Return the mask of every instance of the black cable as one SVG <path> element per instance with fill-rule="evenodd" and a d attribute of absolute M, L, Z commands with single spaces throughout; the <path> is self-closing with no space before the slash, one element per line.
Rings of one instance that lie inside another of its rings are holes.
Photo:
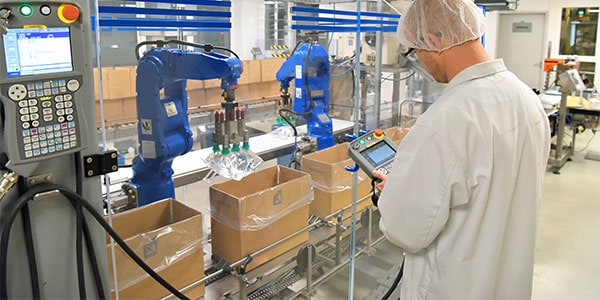
<path fill-rule="evenodd" d="M 27 251 L 28 260 L 30 272 L 30 276 L 32 288 L 33 299 L 41 299 L 41 295 L 40 291 L 35 252 L 33 241 L 33 236 L 32 232 L 30 214 L 29 209 L 27 204 L 21 208 L 22 221 L 24 230 L 25 240 Z"/>
<path fill-rule="evenodd" d="M 294 54 L 298 47 L 303 43 L 305 42 L 301 40 L 297 42 L 297 43 L 290 54 L 290 56 Z"/>
<path fill-rule="evenodd" d="M 0 238 L 0 299 L 7 299 L 7 269 L 6 265 L 7 259 L 7 251 L 10 235 L 10 231 L 13 222 L 20 208 L 37 194 L 56 190 L 60 192 L 70 201 L 74 204 L 79 202 L 91 215 L 113 238 L 122 249 L 143 269 L 154 279 L 162 285 L 174 295 L 181 299 L 189 299 L 168 283 L 142 260 L 132 250 L 118 235 L 95 209 L 94 207 L 79 195 L 62 186 L 48 183 L 44 183 L 33 187 L 17 199 L 17 204 L 7 214 L 5 220 L 6 226 L 3 226 Z"/>
<path fill-rule="evenodd" d="M 84 217 L 82 221 L 84 235 L 86 244 L 86 248 L 89 256 L 95 283 L 97 294 L 99 299 L 106 299 L 104 291 L 104 286 L 100 272 L 93 241 L 87 222 Z M 76 193 L 83 196 L 83 190 L 82 161 L 81 152 L 77 152 L 74 156 L 74 165 L 76 176 Z"/>
<path fill-rule="evenodd" d="M 83 219 L 83 211 L 80 203 L 79 202 L 75 205 L 76 213 L 76 253 L 77 269 L 78 281 L 79 295 L 80 299 L 87 299 L 86 293 L 85 278 L 83 256 L 83 247 L 82 243 L 83 237 L 83 231 L 82 227 Z"/>
<path fill-rule="evenodd" d="M 399 272 L 395 279 L 390 288 L 382 298 L 382 300 L 387 300 L 398 286 L 402 277 L 403 277 L 403 271 L 404 267 L 405 259 L 403 259 L 402 264 L 400 268 Z"/>
<path fill-rule="evenodd" d="M 309 62 L 309 56 L 312 48 L 312 44 L 309 39 L 308 43 L 309 45 L 306 55 L 304 63 L 304 80 L 307 96 L 309 100 L 311 111 L 315 106 L 315 104 L 312 98 L 308 80 L 309 72 L 309 66 L 308 68 Z"/>

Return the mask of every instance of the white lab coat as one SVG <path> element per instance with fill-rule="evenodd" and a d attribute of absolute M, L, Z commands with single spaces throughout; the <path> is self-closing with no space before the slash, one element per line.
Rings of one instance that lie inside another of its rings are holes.
<path fill-rule="evenodd" d="M 380 227 L 390 241 L 407 250 L 403 282 L 401 286 L 401 299 L 523 299 L 531 297 L 535 243 L 543 179 L 550 148 L 550 136 L 548 120 L 536 95 L 513 74 L 506 69 L 501 59 L 475 65 L 462 71 L 446 87 L 439 98 L 418 120 L 399 148 L 394 163 L 378 204 L 381 215 Z"/>

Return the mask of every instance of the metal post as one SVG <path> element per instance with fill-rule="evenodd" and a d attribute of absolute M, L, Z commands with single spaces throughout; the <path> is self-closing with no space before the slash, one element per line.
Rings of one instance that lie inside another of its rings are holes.
<path fill-rule="evenodd" d="M 239 300 L 245 300 L 249 297 L 247 297 L 246 284 L 242 274 L 240 274 L 238 278 L 239 288 Z"/>
<path fill-rule="evenodd" d="M 307 258 L 307 276 L 306 280 L 307 286 L 307 296 L 306 294 L 307 299 L 310 299 L 313 293 L 312 278 L 312 252 L 313 246 L 309 245 L 307 249 L 308 249 Z"/>
<path fill-rule="evenodd" d="M 381 113 L 381 85 L 382 59 L 383 37 L 383 33 L 380 31 L 376 31 L 376 48 L 375 71 L 374 109 L 375 119 L 377 128 L 381 126 L 381 119 L 380 121 Z M 382 14 L 383 11 L 383 0 L 377 0 L 377 11 Z M 381 16 L 378 20 L 382 20 Z M 382 27 L 379 24 L 378 27 Z"/>
<path fill-rule="evenodd" d="M 336 228 L 335 243 L 335 262 L 338 266 L 341 262 L 341 244 L 343 231 L 342 224 L 342 214 L 339 214 L 337 218 Z"/>

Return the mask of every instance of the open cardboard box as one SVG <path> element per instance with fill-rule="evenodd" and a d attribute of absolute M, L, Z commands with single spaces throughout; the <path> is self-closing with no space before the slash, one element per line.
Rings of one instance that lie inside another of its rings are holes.
<path fill-rule="evenodd" d="M 169 283 L 179 290 L 203 278 L 204 274 L 202 219 L 201 213 L 177 201 L 170 199 L 166 199 L 121 213 L 112 216 L 112 227 L 117 233 L 139 257 Z M 170 295 L 170 292 L 148 275 L 115 243 L 115 254 L 119 293 L 119 299 L 157 299 Z M 188 298 L 198 298 L 204 295 L 204 283 L 184 293 Z M 110 245 L 110 238 L 107 234 L 106 238 L 111 280 L 111 286 L 113 282 L 112 259 Z M 113 285 L 112 290 L 112 298 L 116 298 Z"/>
<path fill-rule="evenodd" d="M 307 241 L 308 237 L 308 231 L 303 229 L 308 226 L 309 202 L 313 199 L 308 174 L 281 166 L 274 166 L 255 172 L 239 181 L 231 180 L 210 186 L 212 253 L 230 262 L 234 263 L 249 255 L 254 254 L 266 247 L 278 243 L 272 248 L 254 256 L 252 262 L 245 268 L 248 271 Z"/>

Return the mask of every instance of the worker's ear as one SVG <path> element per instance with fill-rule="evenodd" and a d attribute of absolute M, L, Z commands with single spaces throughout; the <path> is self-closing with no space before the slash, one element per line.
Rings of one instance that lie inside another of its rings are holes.
<path fill-rule="evenodd" d="M 427 33 L 428 39 L 432 42 L 436 49 L 440 49 L 444 48 L 443 45 L 442 38 L 442 34 L 439 32 L 435 32 L 437 33 Z"/>

